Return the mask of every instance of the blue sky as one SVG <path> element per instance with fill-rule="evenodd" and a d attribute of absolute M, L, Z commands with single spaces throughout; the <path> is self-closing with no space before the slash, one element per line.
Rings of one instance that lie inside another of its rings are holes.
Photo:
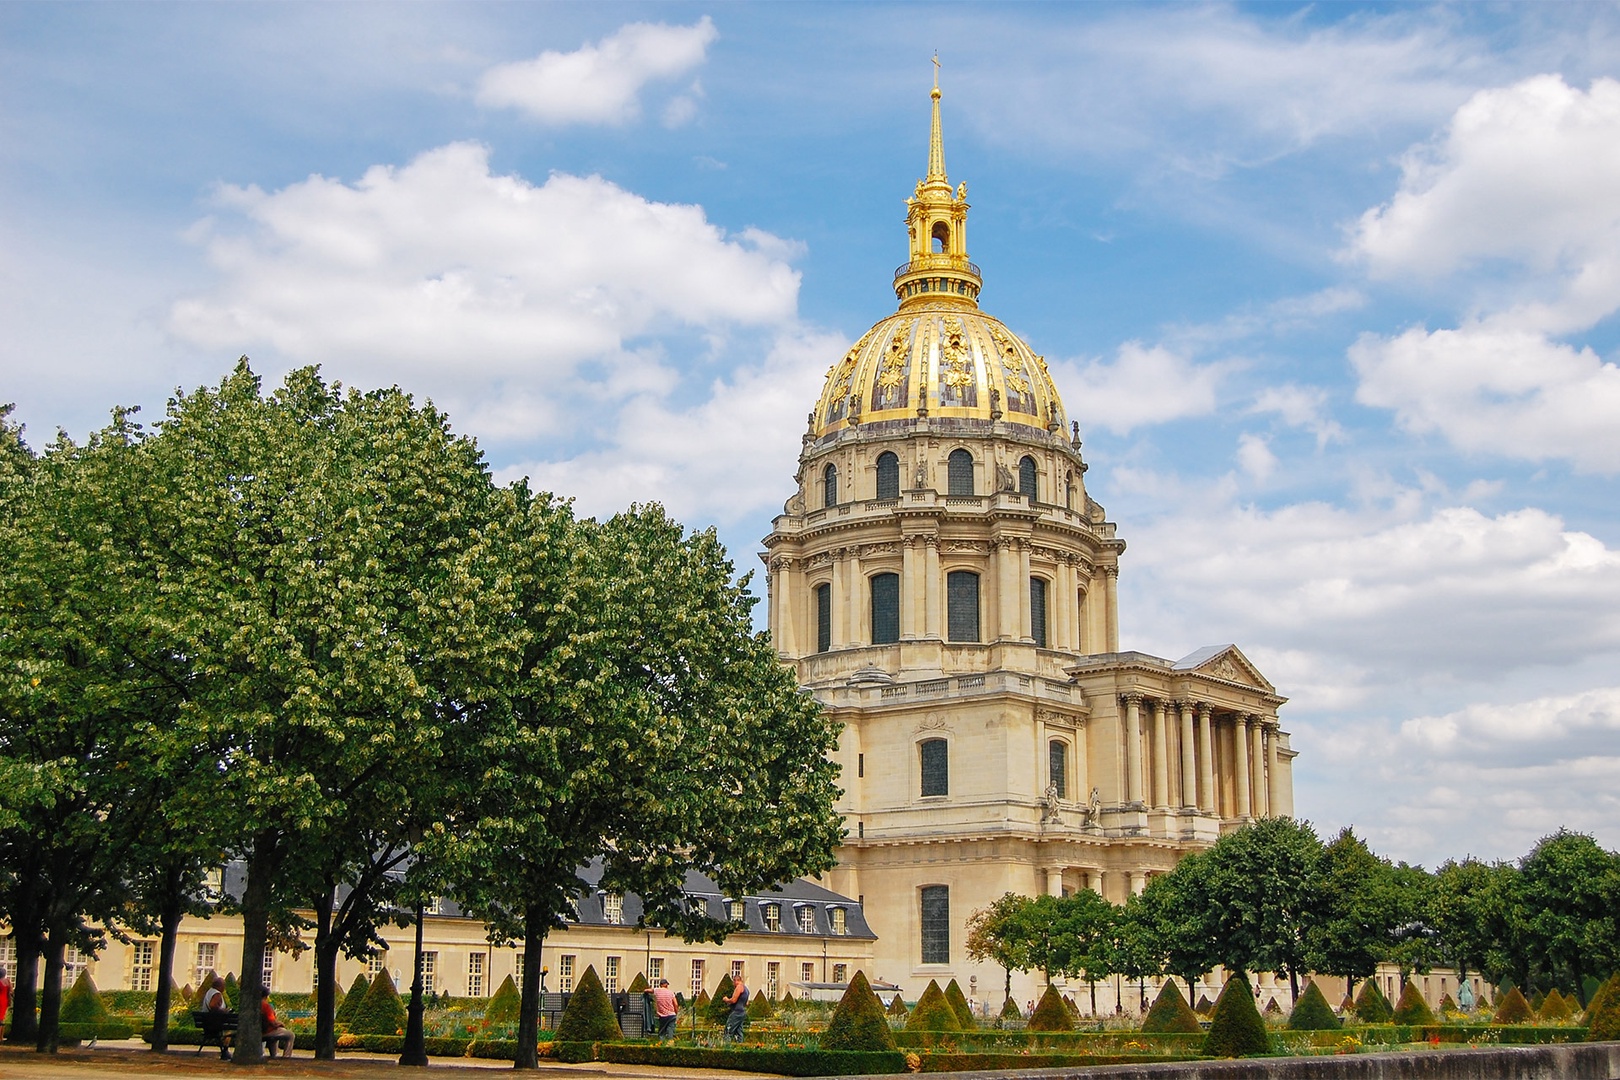
<path fill-rule="evenodd" d="M 931 53 L 940 52 L 950 178 L 969 184 L 971 256 L 985 269 L 983 304 L 1046 356 L 1085 441 L 1091 487 L 1130 544 L 1122 576 L 1122 646 L 1172 656 L 1233 640 L 1291 697 L 1298 812 L 1326 831 L 1352 823 L 1383 853 L 1433 864 L 1448 856 L 1514 857 L 1561 824 L 1620 847 L 1620 371 L 1614 363 L 1620 287 L 1620 10 L 1611 5 L 12 4 L 0 6 L 0 400 L 13 400 L 34 444 L 99 426 L 114 403 L 141 404 L 154 420 L 172 388 L 216 381 L 243 352 L 271 379 L 304 362 L 357 386 L 397 383 L 436 402 L 484 446 L 500 478 L 528 475 L 594 514 L 657 498 L 691 526 L 715 525 L 744 568 L 789 491 L 803 422 L 829 363 L 893 305 L 889 274 L 905 256 L 902 201 L 925 167 Z"/>

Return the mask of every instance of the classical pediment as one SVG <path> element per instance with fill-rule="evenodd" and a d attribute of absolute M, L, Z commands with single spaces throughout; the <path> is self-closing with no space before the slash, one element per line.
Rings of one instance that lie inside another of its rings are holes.
<path fill-rule="evenodd" d="M 1178 672 L 1190 671 L 1259 689 L 1269 694 L 1275 694 L 1275 688 L 1242 653 L 1234 644 L 1225 644 L 1201 648 L 1176 662 L 1172 669 Z"/>

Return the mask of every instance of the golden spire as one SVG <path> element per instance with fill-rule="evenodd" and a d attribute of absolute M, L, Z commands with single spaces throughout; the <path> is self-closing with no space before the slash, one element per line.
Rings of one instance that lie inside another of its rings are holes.
<path fill-rule="evenodd" d="M 936 51 L 932 61 L 934 68 L 934 84 L 931 92 L 932 108 L 932 116 L 928 173 L 925 177 L 927 181 L 939 180 L 948 182 L 944 159 L 940 109 L 940 97 L 939 80 L 940 62 Z"/>

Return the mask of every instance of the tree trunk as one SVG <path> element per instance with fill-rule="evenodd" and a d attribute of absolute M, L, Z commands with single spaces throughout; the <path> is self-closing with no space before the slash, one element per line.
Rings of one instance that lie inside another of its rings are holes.
<path fill-rule="evenodd" d="M 40 941 L 33 934 L 17 932 L 14 928 L 16 956 L 16 968 L 12 1001 L 13 1010 L 8 1042 L 22 1044 L 35 1044 L 38 1032 L 36 1001 L 38 986 L 38 962 L 42 952 Z M 19 920 L 20 925 L 27 926 L 26 922 Z"/>
<path fill-rule="evenodd" d="M 315 904 L 317 926 L 314 953 L 317 983 L 316 992 L 316 1025 L 314 1057 L 320 1060 L 334 1060 L 336 1047 L 335 1017 L 336 999 L 336 964 L 338 949 L 338 938 L 332 931 L 333 890 L 327 889 Z"/>
<path fill-rule="evenodd" d="M 1584 966 L 1581 962 L 1579 956 L 1571 957 L 1571 966 L 1577 999 L 1584 1011 L 1588 1004 L 1586 999 Z"/>
<path fill-rule="evenodd" d="M 1089 980 L 1090 996 L 1090 1015 L 1094 1018 L 1097 1014 L 1096 985 L 1096 979 Z"/>
<path fill-rule="evenodd" d="M 36 1050 L 41 1053 L 56 1053 L 58 1049 L 59 1031 L 59 1016 L 62 993 L 62 978 L 66 945 L 57 933 L 52 933 L 46 947 L 43 992 L 41 998 L 39 1027 L 36 1036 Z"/>
<path fill-rule="evenodd" d="M 166 1051 L 168 1044 L 168 1030 L 172 1000 L 174 959 L 177 946 L 177 932 L 183 916 L 183 899 L 181 893 L 181 876 L 178 870 L 172 869 L 166 877 L 162 911 L 160 912 L 161 928 L 160 951 L 151 1048 L 156 1054 Z"/>
<path fill-rule="evenodd" d="M 545 914 L 533 905 L 525 913 L 524 967 L 514 1069 L 537 1069 L 538 1024 L 540 1008 L 540 971 L 542 964 L 542 952 L 547 922 Z"/>
<path fill-rule="evenodd" d="M 1290 983 L 1292 1004 L 1297 1005 L 1299 997 L 1299 979 L 1297 970 L 1291 967 L 1288 973 Z"/>
<path fill-rule="evenodd" d="M 273 832 L 265 831 L 255 837 L 251 855 L 247 862 L 247 874 L 241 906 L 243 929 L 242 971 L 239 975 L 239 1017 L 233 1061 L 238 1064 L 257 1064 L 264 1061 L 263 1033 L 261 1012 L 263 960 L 266 944 L 272 878 L 276 868 L 278 839 Z"/>
<path fill-rule="evenodd" d="M 1004 967 L 1004 1002 L 1011 997 L 1010 988 L 1011 967 Z"/>

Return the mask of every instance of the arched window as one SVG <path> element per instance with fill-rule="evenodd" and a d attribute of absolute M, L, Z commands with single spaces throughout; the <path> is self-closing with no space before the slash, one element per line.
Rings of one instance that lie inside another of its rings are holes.
<path fill-rule="evenodd" d="M 946 885 L 923 886 L 920 892 L 920 961 L 926 964 L 948 964 L 950 960 L 950 932 L 949 891 Z"/>
<path fill-rule="evenodd" d="M 971 454 L 966 449 L 956 449 L 951 452 L 948 458 L 948 496 L 972 496 L 974 492 L 974 462 Z"/>
<path fill-rule="evenodd" d="M 1038 482 L 1038 475 L 1035 461 L 1032 457 L 1026 456 L 1021 459 L 1019 466 L 1019 490 L 1026 498 L 1031 505 L 1037 501 Z"/>
<path fill-rule="evenodd" d="M 894 573 L 880 573 L 870 578 L 871 604 L 871 639 L 873 644 L 887 644 L 899 641 L 899 576 Z"/>
<path fill-rule="evenodd" d="M 1030 577 L 1030 617 L 1031 634 L 1035 644 L 1042 649 L 1048 647 L 1047 632 L 1047 582 L 1042 578 Z"/>
<path fill-rule="evenodd" d="M 933 253 L 941 254 L 949 252 L 950 234 L 950 226 L 945 222 L 941 221 L 934 224 L 931 234 L 931 249 Z"/>
<path fill-rule="evenodd" d="M 1067 778 L 1067 744 L 1061 741 L 1054 740 L 1049 743 L 1049 785 L 1055 789 L 1057 798 L 1068 799 Z"/>
<path fill-rule="evenodd" d="M 824 498 L 824 507 L 831 507 L 837 504 L 837 471 L 834 465 L 829 464 L 825 468 L 823 474 Z"/>
<path fill-rule="evenodd" d="M 945 739 L 936 738 L 925 740 L 919 745 L 921 782 L 920 794 L 925 797 L 947 795 L 949 788 L 948 745 Z"/>
<path fill-rule="evenodd" d="M 830 584 L 823 583 L 815 588 L 817 628 L 817 652 L 825 652 L 830 650 L 831 642 L 831 625 L 832 609 Z"/>
<path fill-rule="evenodd" d="M 886 451 L 878 456 L 876 463 L 876 499 L 881 500 L 899 499 L 899 458 L 892 452 Z"/>
<path fill-rule="evenodd" d="M 947 608 L 948 640 L 955 642 L 980 642 L 979 594 L 979 574 L 969 571 L 952 571 L 947 576 Z"/>

